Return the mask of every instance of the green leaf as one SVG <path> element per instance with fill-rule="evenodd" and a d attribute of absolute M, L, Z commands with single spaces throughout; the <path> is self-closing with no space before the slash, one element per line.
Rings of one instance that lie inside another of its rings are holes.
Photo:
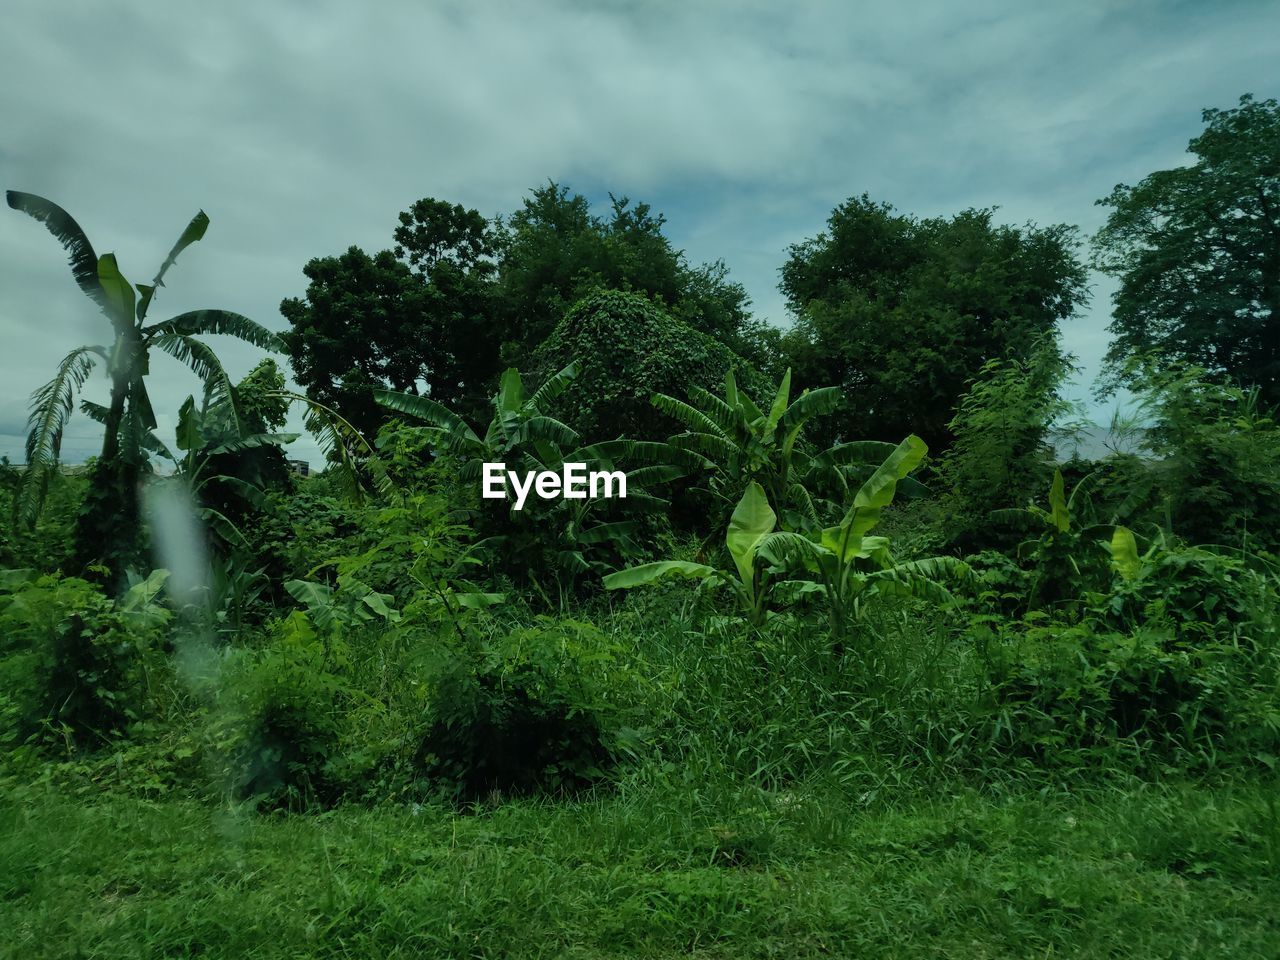
<path fill-rule="evenodd" d="M 766 432 L 770 433 L 775 429 L 783 415 L 788 410 L 791 379 L 791 369 L 788 367 L 777 390 L 768 418 L 766 426 Z"/>
<path fill-rule="evenodd" d="M 84 293 L 106 310 L 108 302 L 98 276 L 98 257 L 80 226 L 63 208 L 45 198 L 32 194 L 11 190 L 6 192 L 7 206 L 26 214 L 41 222 L 68 252 L 70 265 L 75 281 Z"/>
<path fill-rule="evenodd" d="M 1141 563 L 1135 538 L 1131 530 L 1124 526 L 1116 525 L 1110 544 L 1113 566 L 1125 581 L 1132 581 L 1138 578 L 1141 568 Z"/>
<path fill-rule="evenodd" d="M 504 371 L 500 383 L 499 391 L 496 398 L 496 405 L 499 413 L 514 413 L 519 411 L 524 403 L 524 390 L 519 369 L 512 367 Z"/>
<path fill-rule="evenodd" d="M 176 444 L 179 450 L 188 451 L 198 450 L 204 444 L 201 430 L 203 418 L 201 412 L 196 408 L 194 397 L 189 395 L 180 407 L 176 436 Z"/>
<path fill-rule="evenodd" d="M 107 311 L 118 331 L 133 325 L 135 304 L 136 300 L 134 289 L 119 270 L 114 254 L 108 253 L 99 257 L 97 267 L 98 278 L 107 303 Z"/>
<path fill-rule="evenodd" d="M 917 436 L 911 435 L 904 439 L 863 484 L 856 495 L 853 505 L 840 526 L 846 529 L 846 538 L 858 540 L 878 523 L 882 510 L 892 502 L 899 482 L 922 461 L 928 450 L 927 445 Z"/>
<path fill-rule="evenodd" d="M 1051 486 L 1049 495 L 1052 523 L 1059 532 L 1067 532 L 1070 527 L 1070 517 L 1064 490 L 1064 481 L 1060 470 L 1056 470 Z"/>
<path fill-rule="evenodd" d="M 187 246 L 202 239 L 209 224 L 209 218 L 201 209 L 189 223 L 171 250 L 155 276 L 151 289 L 145 296 L 145 302 L 141 307 L 138 318 L 140 321 L 145 315 L 145 309 L 156 287 L 164 286 L 163 279 L 164 275 L 173 264 L 178 256 Z"/>
<path fill-rule="evenodd" d="M 776 515 L 770 506 L 764 491 L 758 482 L 752 481 L 732 514 L 726 536 L 726 544 L 736 566 L 742 583 L 750 596 L 754 597 L 754 565 L 757 548 L 762 540 L 773 531 L 776 524 Z"/>
<path fill-rule="evenodd" d="M 716 573 L 714 568 L 707 565 L 685 561 L 659 561 L 628 568 L 608 575 L 603 578 L 603 584 L 606 589 L 627 589 L 653 583 L 676 576 L 693 579 L 704 579 Z"/>
<path fill-rule="evenodd" d="M 283 351 L 283 344 L 279 336 L 246 316 L 229 311 L 217 309 L 203 309 L 183 313 L 166 320 L 160 321 L 146 328 L 148 338 L 163 335 L 193 336 L 198 335 L 225 335 L 234 337 L 263 349 L 275 351 Z"/>

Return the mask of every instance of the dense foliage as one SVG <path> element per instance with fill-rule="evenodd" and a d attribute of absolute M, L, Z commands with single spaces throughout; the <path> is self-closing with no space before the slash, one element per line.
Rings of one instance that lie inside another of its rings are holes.
<path fill-rule="evenodd" d="M 1115 379 L 1131 383 L 1141 371 L 1130 362 L 1154 355 L 1163 363 L 1193 364 L 1234 385 L 1258 388 L 1264 407 L 1280 405 L 1280 146 L 1280 103 L 1273 99 L 1258 101 L 1245 94 L 1236 108 L 1204 110 L 1205 130 L 1187 145 L 1196 162 L 1150 174 L 1136 186 L 1120 185 L 1098 203 L 1113 209 L 1094 241 L 1096 267 L 1118 278 L 1108 357 Z"/>
<path fill-rule="evenodd" d="M 68 246 L 77 283 L 109 314 L 116 347 L 75 350 L 33 401 L 28 464 L 1 464 L 0 641 L 0 794 L 0 910 L 20 920 L 0 941 L 102 956 L 142 930 L 167 953 L 281 953 L 274 924 L 290 929 L 292 955 L 573 955 L 761 955 L 854 955 L 888 937 L 869 902 L 897 891 L 886 911 L 934 947 L 954 933 L 972 939 L 946 955 L 1164 955 L 1273 954 L 1280 875 L 1280 433 L 1263 384 L 1224 383 L 1225 362 L 1206 370 L 1145 357 L 1139 429 L 1129 449 L 1064 461 L 1060 444 L 1073 411 L 1060 392 L 1072 369 L 1056 333 L 1084 296 L 1070 228 L 1000 227 L 987 210 L 921 221 L 860 197 L 837 206 L 824 234 L 791 248 L 782 283 L 798 323 L 787 335 L 757 328 L 721 266 L 690 268 L 647 206 L 616 199 L 607 218 L 552 182 L 506 222 L 430 198 L 401 214 L 395 250 L 312 260 L 306 297 L 284 301 L 298 395 L 270 357 L 234 384 L 197 332 L 232 333 L 267 348 L 276 337 L 242 316 L 209 311 L 144 323 L 159 280 L 133 290 L 57 206 L 25 194 L 9 196 Z M 204 917 L 135 914 L 170 855 L 192 861 L 182 897 L 265 902 L 272 932 L 230 936 Z M 111 407 L 81 406 L 107 427 L 103 455 L 82 471 L 58 464 L 59 438 L 93 359 L 113 374 Z M 174 443 L 158 435 L 145 381 L 152 346 L 186 359 L 201 383 L 173 414 Z M 324 872 L 328 893 L 271 903 L 258 879 L 264 835 L 284 858 Z M 285 462 L 291 407 L 331 451 L 326 470 L 297 478 Z M 555 496 L 574 464 L 626 478 L 627 495 Z M 1252 122 L 1272 106 L 1212 115 L 1215 150 L 1232 134 L 1256 154 Z M 85 848 L 66 877 L 45 869 L 57 830 Z M 537 496 L 481 495 L 493 464 Z M 941 886 L 973 899 L 938 920 Z M 1114 917 L 1115 932 L 1089 937 L 1090 911 Z M 159 272 L 205 230 L 198 215 Z M 94 930 L 70 945 L 68 911 Z M 104 857 L 106 824 L 129 844 Z"/>

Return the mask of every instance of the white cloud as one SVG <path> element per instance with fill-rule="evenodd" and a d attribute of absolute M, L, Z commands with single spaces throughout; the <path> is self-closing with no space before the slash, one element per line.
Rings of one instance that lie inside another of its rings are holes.
<path fill-rule="evenodd" d="M 1139 0 L 1034 6 L 1012 3 L 653 3 L 105 4 L 20 1 L 8 4 L 0 51 L 0 185 L 44 194 L 68 208 L 102 252 L 117 249 L 127 276 L 144 281 L 194 210 L 203 205 L 213 220 L 207 238 L 179 261 L 157 311 L 221 305 L 280 328 L 279 301 L 304 290 L 303 263 L 357 244 L 373 250 L 388 245 L 396 213 L 421 196 L 439 196 L 494 213 L 512 211 L 528 188 L 551 177 L 595 193 L 610 190 L 650 202 L 668 216 L 668 235 L 696 261 L 723 257 L 766 317 L 784 319 L 775 283 L 786 245 L 818 232 L 834 204 L 863 190 L 919 216 L 998 204 L 1006 221 L 1072 222 L 1092 231 L 1103 215 L 1092 203 L 1115 184 L 1180 161 L 1204 106 L 1231 106 L 1242 91 L 1275 94 L 1274 37 L 1280 33 L 1280 6 L 1260 4 L 1200 4 Z M 0 209 L 0 327 L 10 348 L 0 356 L 0 451 L 18 457 L 27 396 L 76 343 L 101 339 L 104 324 L 71 283 L 60 249 L 38 224 Z M 1093 374 L 1105 345 L 1106 297 L 1101 294 L 1066 337 Z M 153 373 L 156 407 L 173 412 L 195 383 L 177 364 L 163 360 Z M 69 459 L 93 452 L 93 426 L 80 418 L 68 433 Z M 246 373 L 259 354 L 234 344 L 220 344 L 235 375 Z"/>

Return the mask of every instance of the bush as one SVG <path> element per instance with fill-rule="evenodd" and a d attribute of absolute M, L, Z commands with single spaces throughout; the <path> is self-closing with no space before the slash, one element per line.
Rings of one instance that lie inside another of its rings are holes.
<path fill-rule="evenodd" d="M 422 770 L 442 789 L 461 799 L 476 799 L 494 790 L 524 792 L 532 790 L 571 791 L 598 781 L 626 743 L 629 731 L 619 723 L 622 705 L 618 701 L 612 651 L 598 630 L 586 623 L 541 619 L 538 626 L 514 630 L 468 650 L 454 648 L 438 655 L 428 680 L 428 728 L 416 755 Z"/>
<path fill-rule="evenodd" d="M 339 755 L 344 710 L 348 708 L 353 694 L 339 673 L 347 655 L 345 645 L 324 642 L 305 613 L 298 611 L 270 626 L 263 648 L 238 650 L 226 666 L 212 738 L 213 753 L 221 769 L 221 782 L 231 795 L 241 799 L 252 798 L 264 806 L 302 809 L 312 804 L 336 801 L 344 787 L 331 772 L 331 761 Z"/>
<path fill-rule="evenodd" d="M 142 717 L 147 708 L 147 673 L 165 670 L 161 647 L 163 626 L 169 621 L 169 612 L 153 603 L 167 575 L 163 570 L 134 585 L 118 603 L 107 598 L 93 585 L 81 579 L 52 575 L 36 576 L 27 571 L 5 571 L 0 574 L 0 668 L 7 699 L 3 709 L 17 722 L 11 737 L 21 741 L 44 729 L 56 729 L 70 741 L 82 744 L 112 739 Z"/>
<path fill-rule="evenodd" d="M 734 368 L 741 385 L 754 395 L 767 391 L 768 385 L 739 357 L 716 340 L 680 322 L 643 295 L 615 290 L 597 290 L 575 303 L 534 355 L 538 366 L 548 374 L 576 361 L 579 375 L 559 399 L 557 409 L 580 436 L 601 439 L 625 437 L 650 440 L 664 438 L 678 425 L 653 407 L 650 397 L 656 392 L 684 396 L 690 384 L 714 390 L 730 368 Z"/>
<path fill-rule="evenodd" d="M 1108 591 L 1083 595 L 1080 618 L 1067 622 L 1041 610 L 1014 621 L 996 615 L 976 617 L 972 634 L 987 665 L 996 730 L 1002 737 L 1050 762 L 1063 747 L 1092 747 L 1124 741 L 1165 754 L 1176 749 L 1210 756 L 1220 749 L 1274 751 L 1280 743 L 1280 599 L 1275 577 L 1249 568 L 1244 561 L 1200 549 L 1156 544 L 1142 560 L 1142 568 L 1130 577 L 1116 575 Z"/>

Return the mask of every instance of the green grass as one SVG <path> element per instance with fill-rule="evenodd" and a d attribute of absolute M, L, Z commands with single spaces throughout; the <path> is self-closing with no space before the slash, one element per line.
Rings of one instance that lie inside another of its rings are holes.
<path fill-rule="evenodd" d="M 0 807 L 0 956 L 9 957 L 776 957 L 1276 957 L 1280 952 L 1280 829 L 1273 782 L 1147 784 L 1127 781 L 1075 791 L 1026 785 L 997 792 L 960 787 L 894 795 L 839 795 L 813 788 L 773 794 L 728 783 L 675 782 L 655 770 L 614 792 L 572 801 L 498 801 L 463 815 L 441 807 L 343 808 L 316 815 L 267 817 L 186 800 L 154 802 L 120 795 L 77 801 L 50 787 L 21 788 Z"/>

